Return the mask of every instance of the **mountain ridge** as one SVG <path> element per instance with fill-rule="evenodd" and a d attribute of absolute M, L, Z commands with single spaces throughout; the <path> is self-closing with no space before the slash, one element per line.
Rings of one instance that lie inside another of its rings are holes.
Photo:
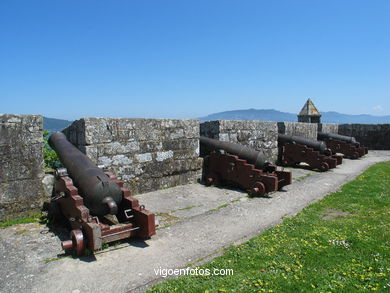
<path fill-rule="evenodd" d="M 43 128 L 51 132 L 55 132 L 63 130 L 65 128 L 70 125 L 73 121 L 66 120 L 62 119 L 53 118 L 43 117 Z"/>
<path fill-rule="evenodd" d="M 203 117 L 197 118 L 202 121 L 215 120 L 258 120 L 280 122 L 284 121 L 289 122 L 297 122 L 297 115 L 272 109 L 245 109 L 241 110 L 234 110 L 215 113 Z M 357 114 L 359 115 L 344 114 L 333 111 L 321 112 L 321 122 L 326 123 L 348 124 L 349 123 L 372 124 L 381 124 L 390 123 L 390 115 L 382 116 L 376 116 L 368 114 Z"/>
<path fill-rule="evenodd" d="M 289 122 L 297 122 L 297 115 L 292 113 L 279 111 L 272 109 L 252 109 L 231 110 L 210 114 L 206 116 L 198 118 L 200 121 L 217 120 L 256 120 L 280 122 L 284 121 Z M 327 112 L 322 112 L 321 122 L 326 123 L 348 124 L 349 123 L 374 124 L 381 124 L 390 123 L 390 115 L 380 116 L 365 114 L 352 115 L 339 113 L 334 111 L 329 111 Z M 51 131 L 51 132 L 60 131 L 70 125 L 73 121 L 62 119 L 43 117 L 43 121 L 44 129 Z"/>

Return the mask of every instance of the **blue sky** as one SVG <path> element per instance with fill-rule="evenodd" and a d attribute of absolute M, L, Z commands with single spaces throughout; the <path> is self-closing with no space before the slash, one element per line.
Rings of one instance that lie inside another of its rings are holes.
<path fill-rule="evenodd" d="M 1 0 L 0 5 L 0 113 L 41 114 L 50 117 L 69 119 L 94 116 L 105 117 L 147 117 L 194 118 L 221 111 L 252 108 L 277 110 L 297 113 L 308 97 L 312 98 L 320 111 L 334 111 L 350 114 L 390 115 L 390 0 L 351 1 L 329 0 L 287 1 L 171 0 L 108 1 L 90 0 L 65 1 Z"/>

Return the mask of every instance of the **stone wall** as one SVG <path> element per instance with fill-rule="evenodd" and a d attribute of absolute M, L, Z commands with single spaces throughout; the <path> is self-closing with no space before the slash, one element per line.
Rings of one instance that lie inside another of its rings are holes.
<path fill-rule="evenodd" d="M 267 122 L 255 120 L 215 120 L 201 123 L 200 130 L 201 135 L 219 140 L 242 144 L 250 147 L 262 152 L 268 161 L 275 163 L 278 155 L 277 138 L 278 131 L 276 122 Z"/>
<path fill-rule="evenodd" d="M 278 128 L 278 132 L 282 134 L 286 134 L 298 136 L 302 136 L 308 138 L 317 139 L 318 124 L 314 123 L 294 122 L 278 122 L 277 124 Z"/>
<path fill-rule="evenodd" d="M 121 178 L 129 189 L 135 193 L 140 193 L 192 182 L 200 177 L 202 160 L 199 156 L 199 134 L 220 140 L 243 144 L 261 151 L 269 161 L 276 162 L 278 153 L 277 142 L 277 132 L 313 138 L 317 137 L 317 130 L 330 133 L 337 133 L 354 137 L 369 149 L 390 150 L 390 124 L 344 124 L 285 122 L 275 122 L 224 120 L 209 121 L 201 124 L 196 120 L 85 118 L 76 121 L 64 131 L 70 141 L 90 157 L 97 164 L 104 164 Z M 42 125 L 42 116 L 34 115 L 22 115 L 0 114 L 0 221 L 22 216 L 38 211 L 48 196 L 45 192 L 42 183 L 44 176 Z"/>
<path fill-rule="evenodd" d="M 338 134 L 339 124 L 329 123 L 322 123 L 318 124 L 318 131 L 321 132 L 327 133 Z"/>
<path fill-rule="evenodd" d="M 390 124 L 340 124 L 339 127 L 339 134 L 344 135 L 351 136 L 355 137 L 357 141 L 370 149 L 375 150 L 390 150 Z"/>
<path fill-rule="evenodd" d="M 89 157 L 95 164 L 103 164 L 125 182 L 125 186 L 135 193 L 141 193 L 184 184 L 195 181 L 200 177 L 202 161 L 199 157 L 199 120 L 151 119 L 125 119 L 103 118 L 85 118 L 76 121 L 62 132 L 67 135 L 68 139 Z"/>
<path fill-rule="evenodd" d="M 0 220 L 3 221 L 12 218 L 23 216 L 37 211 L 42 207 L 45 197 L 42 185 L 42 179 L 44 175 L 44 168 L 42 147 L 43 143 L 42 131 L 43 123 L 42 116 L 34 115 L 23 115 L 1 114 L 0 117 Z"/>

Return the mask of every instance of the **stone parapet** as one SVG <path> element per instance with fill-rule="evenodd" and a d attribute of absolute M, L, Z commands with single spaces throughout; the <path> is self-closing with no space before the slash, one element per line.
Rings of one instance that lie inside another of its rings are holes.
<path fill-rule="evenodd" d="M 277 123 L 278 127 L 278 132 L 281 134 L 285 134 L 297 136 L 300 136 L 313 139 L 317 139 L 318 126 L 317 123 L 294 122 L 293 122 L 279 122 Z"/>
<path fill-rule="evenodd" d="M 199 120 L 159 119 L 102 118 L 84 118 L 76 121 L 63 131 L 71 142 L 87 155 L 95 163 L 104 165 L 118 176 L 133 193 L 141 193 L 193 182 L 199 178 L 201 171 L 202 161 L 199 157 Z"/>
<path fill-rule="evenodd" d="M 339 124 L 329 123 L 319 123 L 318 126 L 318 131 L 321 132 L 334 134 L 338 134 L 339 126 Z"/>
<path fill-rule="evenodd" d="M 259 151 L 263 154 L 268 161 L 275 163 L 277 159 L 278 153 L 277 140 L 278 130 L 276 122 L 268 122 L 256 120 L 215 120 L 201 123 L 200 128 L 201 135 L 207 137 L 229 142 L 241 144 L 250 147 Z"/>
<path fill-rule="evenodd" d="M 42 116 L 36 115 L 24 115 L 0 114 L 0 220 L 5 220 L 26 215 L 38 210 L 42 205 L 45 199 L 45 194 L 43 190 L 42 181 L 44 175 L 43 148 L 43 138 L 42 134 L 43 122 Z"/>
<path fill-rule="evenodd" d="M 338 133 L 342 135 L 351 136 L 355 137 L 357 141 L 372 150 L 390 150 L 390 124 L 340 124 L 338 129 Z"/>

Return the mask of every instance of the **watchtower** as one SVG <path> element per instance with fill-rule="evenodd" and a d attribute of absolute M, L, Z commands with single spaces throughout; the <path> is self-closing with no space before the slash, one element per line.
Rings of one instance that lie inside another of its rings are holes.
<path fill-rule="evenodd" d="M 320 113 L 315 106 L 311 99 L 309 98 L 306 102 L 298 115 L 298 122 L 316 123 L 320 123 L 321 114 Z"/>

